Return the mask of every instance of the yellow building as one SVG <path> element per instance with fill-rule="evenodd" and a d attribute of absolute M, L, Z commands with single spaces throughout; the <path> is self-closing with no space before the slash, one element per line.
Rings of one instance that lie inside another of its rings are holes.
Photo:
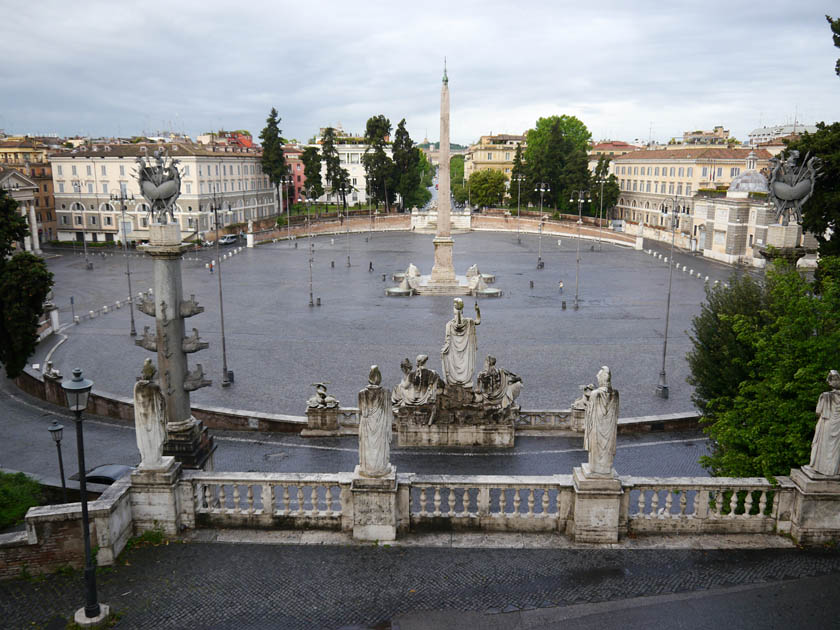
<path fill-rule="evenodd" d="M 521 144 L 524 150 L 526 140 L 524 135 L 499 134 L 495 135 L 482 136 L 477 144 L 472 145 L 465 155 L 464 174 L 465 178 L 469 178 L 473 172 L 481 170 L 497 170 L 503 172 L 510 179 L 516 147 Z"/>
<path fill-rule="evenodd" d="M 47 153 L 52 149 L 46 143 L 33 138 L 0 139 L 0 166 L 6 166 L 17 170 L 33 180 L 36 186 L 33 202 L 39 236 L 42 241 L 55 239 L 57 226 L 56 220 L 51 167 Z"/>

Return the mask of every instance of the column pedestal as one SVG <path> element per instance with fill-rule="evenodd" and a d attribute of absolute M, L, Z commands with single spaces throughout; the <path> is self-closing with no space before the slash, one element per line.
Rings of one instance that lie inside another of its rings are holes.
<path fill-rule="evenodd" d="M 177 487 L 182 465 L 172 457 L 164 457 L 161 467 L 150 469 L 138 468 L 131 473 L 131 508 L 135 535 L 160 527 L 168 535 L 179 534 L 180 499 Z"/>
<path fill-rule="evenodd" d="M 590 473 L 588 464 L 584 463 L 581 467 L 575 467 L 573 471 L 573 481 L 575 493 L 574 522 L 573 536 L 576 542 L 600 543 L 617 543 L 619 538 L 619 521 L 622 490 L 621 482 L 613 468 L 611 475 L 602 475 Z"/>
<path fill-rule="evenodd" d="M 339 435 L 340 429 L 338 408 L 335 407 L 331 408 L 307 408 L 306 412 L 307 422 L 307 427 L 301 431 L 301 437 L 320 437 L 335 436 Z"/>
<path fill-rule="evenodd" d="M 255 240 L 254 235 L 253 233 L 247 233 L 246 236 L 246 247 L 249 248 L 253 248 Z"/>
<path fill-rule="evenodd" d="M 434 240 L 434 263 L 429 281 L 429 285 L 448 285 L 457 286 L 458 284 L 455 274 L 452 257 L 454 242 L 452 238 L 448 236 L 437 236 Z"/>
<path fill-rule="evenodd" d="M 370 478 L 361 476 L 358 464 L 354 471 L 351 486 L 353 501 L 353 538 L 357 540 L 372 541 L 386 541 L 395 540 L 397 527 L 397 493 L 396 468 L 392 466 L 390 474 L 379 478 Z"/>
<path fill-rule="evenodd" d="M 791 535 L 799 544 L 819 544 L 830 541 L 840 539 L 840 476 L 830 477 L 818 473 L 806 466 L 801 469 L 792 469 L 790 476 L 796 488 L 791 516 Z"/>

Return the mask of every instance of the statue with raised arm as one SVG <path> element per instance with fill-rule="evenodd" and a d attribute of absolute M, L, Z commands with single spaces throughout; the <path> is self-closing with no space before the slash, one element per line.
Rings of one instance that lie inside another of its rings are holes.
<path fill-rule="evenodd" d="M 140 468 L 147 469 L 161 468 L 163 464 L 162 455 L 164 442 L 166 438 L 165 399 L 155 378 L 156 370 L 150 358 L 145 358 L 141 379 L 137 380 L 134 389 L 134 405 L 136 440 L 141 456 Z"/>
<path fill-rule="evenodd" d="M 588 452 L 588 466 L 584 466 L 585 474 L 612 475 L 614 457 L 616 452 L 617 432 L 617 425 L 619 409 L 619 392 L 612 388 L 610 368 L 606 366 L 602 366 L 597 375 L 598 387 L 590 392 L 586 408 L 584 435 L 584 447 Z"/>
<path fill-rule="evenodd" d="M 477 345 L 476 326 L 480 325 L 481 319 L 480 310 L 476 301 L 475 307 L 476 319 L 463 317 L 464 304 L 462 298 L 454 298 L 454 318 L 446 323 L 445 341 L 441 353 L 441 358 L 445 382 L 450 385 L 457 385 L 467 388 L 472 388 L 473 384 L 472 380 L 475 368 Z"/>
<path fill-rule="evenodd" d="M 827 381 L 832 390 L 820 395 L 816 409 L 816 414 L 819 418 L 812 444 L 811 456 L 809 465 L 805 468 L 822 475 L 833 477 L 840 475 L 840 373 L 836 370 L 831 370 L 828 375 Z"/>
<path fill-rule="evenodd" d="M 388 390 L 381 387 L 381 374 L 378 366 L 374 365 L 370 369 L 368 386 L 359 392 L 358 398 L 359 414 L 359 473 L 365 477 L 382 477 L 388 475 L 392 470 L 390 462 L 390 444 L 392 436 L 392 425 L 393 421 L 392 408 Z"/>

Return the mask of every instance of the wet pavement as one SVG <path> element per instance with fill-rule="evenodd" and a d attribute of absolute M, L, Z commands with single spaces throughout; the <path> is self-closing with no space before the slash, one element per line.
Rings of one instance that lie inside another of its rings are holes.
<path fill-rule="evenodd" d="M 365 385 L 370 364 L 380 365 L 386 386 L 399 382 L 401 358 L 429 354 L 429 366 L 440 371 L 439 353 L 452 302 L 448 297 L 384 298 L 384 288 L 391 285 L 390 274 L 414 262 L 424 273 L 429 271 L 433 248 L 431 235 L 374 232 L 315 238 L 314 295 L 322 299 L 322 307 L 308 307 L 309 275 L 306 238 L 298 240 L 298 248 L 284 241 L 247 250 L 222 263 L 228 364 L 235 372 L 235 385 L 221 389 L 221 351 L 217 275 L 208 273 L 203 264 L 216 254 L 209 250 L 188 253 L 183 265 L 184 294 L 194 294 L 207 310 L 186 322 L 187 328 L 197 327 L 211 348 L 190 357 L 190 363 L 201 362 L 215 385 L 192 393 L 196 403 L 269 412 L 302 415 L 313 382 L 329 381 L 330 391 L 346 406 L 355 406 L 357 392 Z M 455 263 L 458 274 L 476 262 L 482 271 L 495 273 L 503 298 L 482 300 L 482 323 L 478 330 L 479 364 L 487 353 L 497 356 L 499 365 L 522 376 L 525 385 L 519 401 L 524 409 L 567 408 L 579 394 L 578 385 L 592 382 L 601 364 L 612 367 L 614 384 L 621 392 L 621 416 L 691 411 L 685 354 L 691 346 L 686 332 L 704 297 L 703 281 L 680 271 L 674 274 L 666 368 L 672 397 L 664 401 L 653 396 L 661 367 L 668 265 L 640 251 L 604 244 L 600 253 L 583 241 L 580 268 L 580 309 L 574 311 L 576 239 L 544 236 L 541 243 L 545 269 L 535 270 L 539 236 L 524 234 L 520 245 L 514 233 L 472 233 L 455 235 Z M 95 389 L 128 396 L 142 362 L 150 353 L 134 345 L 129 334 L 129 310 L 123 308 L 67 329 L 68 339 L 54 354 L 54 362 L 65 374 L 78 365 L 96 382 Z M 128 296 L 123 255 L 94 258 L 94 271 L 85 271 L 83 257 L 67 252 L 48 261 L 56 279 L 55 296 L 63 322 L 70 319 L 70 296 L 74 297 L 77 316 Z M 678 254 L 677 261 L 723 282 L 732 274 L 732 268 L 688 254 Z M 152 287 L 152 260 L 140 256 L 130 258 L 134 292 Z M 134 312 L 138 330 L 153 323 L 148 316 Z M 47 343 L 32 362 L 40 361 L 52 345 Z M 349 237 L 352 267 L 345 267 Z M 472 316 L 472 299 L 465 310 Z"/>

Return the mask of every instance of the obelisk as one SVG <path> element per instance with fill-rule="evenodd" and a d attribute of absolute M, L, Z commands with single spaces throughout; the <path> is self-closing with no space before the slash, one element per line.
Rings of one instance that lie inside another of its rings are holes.
<path fill-rule="evenodd" d="M 434 242 L 434 263 L 428 285 L 445 286 L 457 286 L 452 256 L 454 243 L 451 236 L 450 199 L 450 120 L 449 116 L 450 102 L 448 84 L 448 79 L 445 65 L 442 83 L 441 98 L 439 162 L 437 227 Z"/>

